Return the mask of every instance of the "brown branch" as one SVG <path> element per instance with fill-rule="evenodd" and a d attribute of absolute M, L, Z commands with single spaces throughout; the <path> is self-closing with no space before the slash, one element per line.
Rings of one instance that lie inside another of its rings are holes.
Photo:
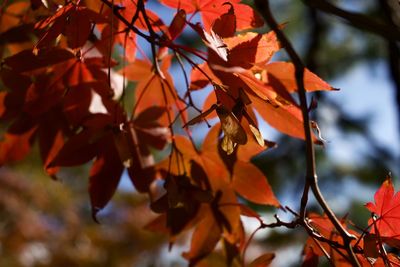
<path fill-rule="evenodd" d="M 302 112 L 304 129 L 306 144 L 306 158 L 307 162 L 306 167 L 306 180 L 301 205 L 301 219 L 305 219 L 305 206 L 307 202 L 307 194 L 310 187 L 318 202 L 332 223 L 338 231 L 343 239 L 347 251 L 349 255 L 351 264 L 354 266 L 360 266 L 350 243 L 354 236 L 348 233 L 346 229 L 342 225 L 328 205 L 320 191 L 316 172 L 315 155 L 312 138 L 310 120 L 308 114 L 308 108 L 305 89 L 304 86 L 304 78 L 303 76 L 305 68 L 300 58 L 292 46 L 290 42 L 279 28 L 279 26 L 273 17 L 270 10 L 268 0 L 256 0 L 255 3 L 258 10 L 272 30 L 276 33 L 277 37 L 293 62 L 295 66 L 295 75 L 299 98 Z"/>
<path fill-rule="evenodd" d="M 157 45 L 160 46 L 166 46 L 174 50 L 178 50 L 181 49 L 191 53 L 192 54 L 202 59 L 203 60 L 208 61 L 206 60 L 208 59 L 201 55 L 201 51 L 197 51 L 196 49 L 190 49 L 186 47 L 161 38 L 156 34 L 152 36 L 151 31 L 155 32 L 154 31 L 151 26 L 149 30 L 150 31 L 150 35 L 146 35 L 133 25 L 125 18 L 122 15 L 119 11 L 121 8 L 112 4 L 112 3 L 107 0 L 99 0 L 106 5 L 111 9 L 112 9 L 113 13 L 118 19 L 121 22 L 130 30 L 144 39 L 151 44 Z M 149 22 L 148 18 L 147 16 L 147 21 Z"/>
<path fill-rule="evenodd" d="M 361 30 L 369 32 L 383 37 L 388 40 L 395 41 L 400 41 L 400 29 L 396 27 L 392 27 L 386 23 L 379 21 L 365 15 L 358 13 L 347 11 L 337 7 L 334 5 L 324 0 L 302 0 L 306 5 L 312 8 L 318 9 L 320 11 L 334 15 L 343 19 L 350 25 Z"/>
<path fill-rule="evenodd" d="M 321 235 L 317 230 L 310 226 L 308 222 L 308 218 L 304 219 L 304 220 L 300 217 L 294 220 L 289 222 L 285 222 L 280 220 L 279 216 L 275 215 L 276 222 L 268 224 L 261 222 L 261 228 L 270 228 L 285 227 L 289 229 L 293 229 L 300 226 L 304 228 L 310 237 L 321 242 L 326 243 L 342 256 L 344 259 L 351 260 L 347 256 L 342 253 L 339 249 L 346 249 L 347 247 L 346 245 L 330 239 Z M 357 247 L 354 252 L 358 254 L 363 254 L 363 250 Z"/>
<path fill-rule="evenodd" d="M 320 241 L 313 237 L 311 237 L 313 241 L 323 253 L 324 255 L 332 266 L 334 266 L 334 261 L 333 263 L 332 259 L 329 254 L 321 244 Z"/>
<path fill-rule="evenodd" d="M 400 116 L 400 49 L 399 44 L 393 41 L 389 40 L 387 42 L 387 52 L 388 50 L 387 60 L 388 66 L 394 87 L 396 93 L 396 97 L 397 111 Z M 378 0 L 379 4 L 380 4 L 380 8 L 387 22 L 391 27 L 398 28 L 400 25 L 399 9 L 400 9 L 399 3 L 391 0 Z"/>

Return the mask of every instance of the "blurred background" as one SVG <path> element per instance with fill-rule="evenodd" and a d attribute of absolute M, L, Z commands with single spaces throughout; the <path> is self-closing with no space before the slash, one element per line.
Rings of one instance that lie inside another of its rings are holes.
<path fill-rule="evenodd" d="M 318 101 L 318 108 L 311 114 L 318 123 L 326 143 L 324 147 L 317 147 L 317 163 L 320 186 L 331 207 L 341 216 L 348 216 L 355 225 L 365 228 L 370 214 L 364 207 L 365 203 L 373 200 L 373 194 L 390 172 L 396 186 L 400 172 L 400 123 L 400 52 L 396 34 L 399 30 L 400 8 L 397 1 L 383 0 L 355 0 L 329 1 L 333 5 L 345 11 L 337 14 L 331 7 L 326 10 L 325 1 L 315 1 L 271 0 L 272 9 L 278 23 L 287 23 L 284 30 L 309 69 L 341 91 L 312 94 Z M 24 161 L 14 165 L 0 167 L 0 266 L 186 266 L 179 254 L 188 249 L 188 241 L 184 238 L 169 252 L 165 237 L 142 229 L 155 216 L 149 211 L 147 198 L 135 192 L 128 180 L 124 177 L 117 193 L 109 205 L 99 215 L 100 224 L 96 224 L 91 217 L 87 188 L 88 167 L 64 168 L 57 182 L 44 175 L 37 150 Z M 263 170 L 282 204 L 297 210 L 302 191 L 305 168 L 304 142 L 277 133 L 266 124 L 261 124 L 264 137 L 278 143 L 278 147 L 267 151 L 254 158 L 254 163 Z M 306 236 L 301 229 L 295 230 L 276 229 L 260 231 L 256 235 L 246 256 L 251 259 L 265 252 L 278 252 L 273 266 L 300 266 L 302 249 Z M 157 1 L 147 3 L 168 25 L 173 16 L 174 10 L 161 6 Z M 259 206 L 252 206 L 263 214 L 266 222 L 272 222 L 275 212 L 285 219 L 291 217 L 283 212 Z M 202 43 L 189 31 L 185 32 L 179 42 L 193 45 Z M 20 43 L 0 38 L 1 56 L 8 54 L 5 50 Z M 173 67 L 176 86 L 185 90 L 179 67 L 176 63 Z M 207 126 L 201 125 L 193 129 L 197 142 L 201 143 Z M 201 266 L 217 266 L 224 261 L 217 253 Z M 258 225 L 256 221 L 245 219 L 247 233 L 251 233 Z M 4 15 L 0 15 L 0 35 L 7 30 L 4 20 Z M 276 55 L 273 60 L 288 60 L 283 51 Z M 311 199 L 310 210 L 320 212 L 318 206 Z M 206 93 L 195 95 L 199 104 L 204 99 Z M 393 34 L 386 34 L 379 27 L 393 30 Z M 0 125 L 0 130 L 5 131 L 5 125 Z"/>

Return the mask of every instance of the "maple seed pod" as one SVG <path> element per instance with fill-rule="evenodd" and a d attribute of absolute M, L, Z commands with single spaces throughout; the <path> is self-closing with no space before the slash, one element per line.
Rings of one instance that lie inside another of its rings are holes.
<path fill-rule="evenodd" d="M 217 114 L 221 122 L 221 127 L 224 133 L 224 136 L 221 144 L 222 148 L 228 155 L 232 153 L 237 144 L 243 145 L 247 143 L 247 137 L 246 133 L 236 116 L 225 108 L 221 106 L 216 108 Z"/>

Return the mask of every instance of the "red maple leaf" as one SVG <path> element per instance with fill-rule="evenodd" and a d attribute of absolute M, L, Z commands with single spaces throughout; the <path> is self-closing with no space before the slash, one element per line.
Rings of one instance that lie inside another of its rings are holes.
<path fill-rule="evenodd" d="M 240 3 L 240 0 L 234 0 L 230 1 L 222 0 L 195 0 L 191 1 L 183 0 L 162 0 L 161 2 L 166 5 L 175 8 L 184 9 L 188 14 L 200 12 L 203 23 L 206 30 L 210 29 L 216 19 L 217 19 L 222 15 L 229 12 L 230 7 L 233 7 L 236 18 L 236 26 L 237 30 L 243 30 L 262 26 L 264 23 L 260 17 L 250 6 Z"/>
<path fill-rule="evenodd" d="M 58 10 L 54 15 L 47 18 L 36 23 L 35 28 L 38 30 L 44 30 L 44 31 L 40 39 L 36 45 L 36 47 L 45 47 L 50 45 L 50 42 L 63 33 L 67 36 L 68 44 L 71 48 L 75 48 L 82 47 L 88 39 L 92 27 L 92 23 L 106 23 L 107 21 L 102 15 L 86 7 L 72 4 L 74 3 L 69 3 Z"/>
<path fill-rule="evenodd" d="M 375 203 L 370 202 L 365 205 L 367 208 L 377 216 L 375 223 L 373 219 L 369 219 L 369 224 L 372 225 L 371 230 L 371 234 L 379 234 L 383 241 L 400 248 L 400 194 L 398 191 L 395 195 L 394 188 L 392 182 L 390 178 L 388 178 L 377 191 L 374 196 Z"/>

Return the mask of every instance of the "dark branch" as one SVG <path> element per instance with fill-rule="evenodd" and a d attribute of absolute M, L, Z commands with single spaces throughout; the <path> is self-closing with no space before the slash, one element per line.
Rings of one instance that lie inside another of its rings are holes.
<path fill-rule="evenodd" d="M 304 78 L 303 76 L 305 68 L 300 58 L 289 41 L 280 29 L 277 23 L 273 17 L 269 7 L 269 1 L 256 0 L 255 3 L 259 12 L 260 12 L 270 27 L 276 34 L 279 40 L 293 62 L 295 66 L 295 75 L 302 113 L 306 144 L 306 154 L 307 164 L 305 185 L 301 205 L 301 219 L 305 219 L 305 206 L 307 202 L 309 188 L 311 188 L 318 202 L 328 217 L 342 237 L 350 258 L 350 261 L 353 266 L 360 266 L 350 243 L 354 236 L 348 233 L 346 229 L 341 224 L 326 202 L 320 191 L 318 184 L 316 170 L 315 157 L 310 121 L 308 114 L 308 108 L 306 96 L 306 92 L 304 86 Z"/>
<path fill-rule="evenodd" d="M 302 0 L 305 4 L 312 8 L 318 9 L 320 11 L 334 15 L 343 19 L 350 25 L 361 30 L 369 32 L 385 38 L 392 41 L 400 41 L 400 29 L 392 26 L 359 13 L 350 12 L 339 8 L 329 3 L 324 0 Z"/>

